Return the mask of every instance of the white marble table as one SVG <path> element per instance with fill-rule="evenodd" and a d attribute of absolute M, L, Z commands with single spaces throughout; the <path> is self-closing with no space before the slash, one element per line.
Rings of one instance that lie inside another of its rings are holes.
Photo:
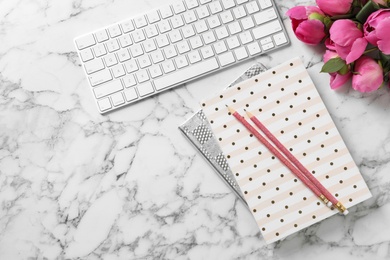
<path fill-rule="evenodd" d="M 284 49 L 241 64 L 154 97 L 106 116 L 98 115 L 72 42 L 73 37 L 169 2 L 156 0 L 140 1 L 133 0 L 97 1 L 23 1 L 2 0 L 0 6 L 0 259 L 243 259 L 390 259 L 390 92 L 387 87 L 371 94 L 362 95 L 347 87 L 337 92 L 330 90 L 328 75 L 319 73 L 322 63 L 321 49 L 307 46 L 297 41 L 290 31 L 292 45 Z M 373 194 L 373 198 L 351 209 L 348 217 L 334 216 L 272 245 L 266 246 L 250 213 L 180 133 L 177 127 L 199 108 L 198 102 L 213 90 L 219 91 L 255 61 L 271 67 L 295 56 L 301 57 Z M 314 1 L 278 1 L 280 13 L 297 4 L 313 4 Z"/>

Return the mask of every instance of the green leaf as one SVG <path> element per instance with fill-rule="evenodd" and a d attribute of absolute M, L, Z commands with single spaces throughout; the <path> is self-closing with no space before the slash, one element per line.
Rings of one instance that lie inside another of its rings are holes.
<path fill-rule="evenodd" d="M 328 62 L 327 61 L 324 65 L 321 70 L 321 72 L 329 73 L 333 73 L 338 71 L 344 67 L 345 65 L 346 67 L 346 62 L 339 57 L 338 57 L 330 59 Z"/>
<path fill-rule="evenodd" d="M 380 61 L 381 61 L 383 68 L 385 72 L 390 71 L 390 55 L 386 55 L 381 52 L 379 52 Z"/>
<path fill-rule="evenodd" d="M 369 1 L 368 1 L 358 13 L 357 12 L 356 18 L 360 23 L 364 24 L 370 14 L 380 9 L 380 8 L 375 2 Z"/>

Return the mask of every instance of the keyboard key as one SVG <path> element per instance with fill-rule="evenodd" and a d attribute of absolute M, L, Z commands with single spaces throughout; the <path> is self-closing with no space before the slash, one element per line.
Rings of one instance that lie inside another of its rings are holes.
<path fill-rule="evenodd" d="M 132 59 L 124 63 L 125 67 L 127 73 L 131 73 L 134 72 L 138 70 L 138 66 L 135 60 L 136 59 Z"/>
<path fill-rule="evenodd" d="M 208 30 L 208 28 L 205 20 L 201 20 L 199 21 L 194 24 L 196 31 L 198 34 L 204 32 Z"/>
<path fill-rule="evenodd" d="M 175 63 L 177 68 L 180 69 L 184 67 L 188 66 L 188 62 L 185 56 L 180 56 L 177 58 L 175 58 Z"/>
<path fill-rule="evenodd" d="M 119 61 L 122 62 L 129 60 L 131 58 L 129 53 L 127 49 L 126 48 L 119 50 L 117 53 Z"/>
<path fill-rule="evenodd" d="M 142 56 L 138 58 L 138 60 L 140 68 L 145 68 L 151 66 L 151 62 L 149 56 L 147 55 L 142 55 Z"/>
<path fill-rule="evenodd" d="M 218 64 L 215 58 L 206 60 L 205 62 L 195 64 L 172 73 L 159 78 L 154 81 L 155 86 L 157 91 L 159 90 L 179 84 L 188 80 L 219 68 Z"/>
<path fill-rule="evenodd" d="M 135 43 L 138 43 L 145 40 L 146 39 L 143 30 L 137 30 L 132 33 L 131 34 L 133 39 Z"/>
<path fill-rule="evenodd" d="M 272 6 L 272 4 L 270 0 L 259 0 L 260 6 L 262 9 L 265 9 Z"/>
<path fill-rule="evenodd" d="M 237 60 L 241 60 L 247 58 L 248 56 L 248 54 L 245 48 L 246 47 L 241 47 L 234 50 L 235 57 L 236 55 Z"/>
<path fill-rule="evenodd" d="M 170 6 L 165 6 L 161 8 L 160 7 L 160 11 L 159 9 L 162 18 L 165 19 L 169 17 L 173 16 L 173 14 L 172 10 Z"/>
<path fill-rule="evenodd" d="M 228 26 L 231 36 L 232 35 L 236 34 L 242 31 L 240 25 L 238 21 L 237 21 L 230 23 Z"/>
<path fill-rule="evenodd" d="M 239 37 L 242 44 L 246 44 L 253 41 L 253 39 L 251 33 L 249 31 L 245 31 L 245 32 L 240 34 Z"/>
<path fill-rule="evenodd" d="M 223 52 L 227 51 L 227 48 L 225 43 L 223 42 L 225 41 L 220 41 L 215 44 L 213 46 L 217 54 L 223 53 Z"/>
<path fill-rule="evenodd" d="M 161 48 L 166 46 L 169 45 L 169 41 L 167 37 L 167 35 L 163 34 L 165 35 L 161 35 L 156 38 L 156 42 L 158 47 Z"/>
<path fill-rule="evenodd" d="M 147 20 L 146 22 L 145 16 L 141 15 L 142 16 L 139 16 L 135 18 L 134 17 L 134 22 L 137 29 L 138 27 L 138 29 L 143 27 L 147 25 Z"/>
<path fill-rule="evenodd" d="M 221 23 L 218 17 L 219 16 L 213 16 L 209 18 L 208 17 L 207 21 L 209 25 L 210 29 L 216 28 L 217 27 L 221 25 Z"/>
<path fill-rule="evenodd" d="M 119 64 L 117 65 L 113 67 L 112 66 L 112 71 L 115 78 L 118 78 L 124 76 L 126 74 L 122 64 Z"/>
<path fill-rule="evenodd" d="M 154 89 L 151 82 L 147 82 L 143 84 L 142 84 L 137 87 L 139 95 L 142 97 L 152 93 L 154 92 Z"/>
<path fill-rule="evenodd" d="M 226 24 L 234 20 L 233 15 L 232 17 L 231 11 L 227 10 L 229 11 L 226 11 L 220 14 L 220 15 L 222 22 L 222 23 Z"/>
<path fill-rule="evenodd" d="M 170 19 L 173 29 L 174 27 L 175 29 L 180 27 L 184 25 L 183 18 L 182 20 L 181 16 L 175 16 Z"/>
<path fill-rule="evenodd" d="M 172 5 L 174 6 L 172 6 L 175 13 L 175 14 L 179 14 L 185 11 L 186 9 L 183 3 L 184 2 L 179 1 L 181 2 L 178 2 L 174 4 Z"/>
<path fill-rule="evenodd" d="M 233 36 L 229 38 L 226 41 L 228 45 L 229 49 L 233 49 L 239 47 L 240 45 L 239 41 L 237 36 Z"/>
<path fill-rule="evenodd" d="M 96 44 L 96 42 L 93 35 L 91 34 L 87 34 L 89 35 L 86 35 L 75 40 L 77 46 L 79 50 L 81 50 L 94 45 Z"/>
<path fill-rule="evenodd" d="M 209 5 L 210 10 L 212 14 L 216 14 L 220 12 L 222 12 L 222 10 L 223 10 L 221 5 L 220 2 L 216 1 L 212 2 Z"/>
<path fill-rule="evenodd" d="M 129 21 L 126 21 L 122 23 L 121 22 L 121 27 L 123 32 L 126 33 L 133 31 L 135 28 L 133 24 L 132 20 L 127 20 Z"/>
<path fill-rule="evenodd" d="M 137 45 L 130 46 L 130 48 L 129 49 L 132 56 L 133 57 L 137 57 L 143 54 L 144 53 L 140 44 L 135 44 Z"/>
<path fill-rule="evenodd" d="M 175 48 L 174 45 L 170 45 L 165 48 L 163 50 L 164 53 L 166 58 L 169 59 L 173 57 L 177 56 L 177 53 Z"/>
<path fill-rule="evenodd" d="M 154 10 L 152 11 L 146 15 L 148 20 L 150 24 L 154 23 L 158 21 L 160 21 L 160 17 L 157 11 L 158 10 Z"/>
<path fill-rule="evenodd" d="M 233 13 L 236 19 L 239 19 L 245 16 L 246 16 L 246 12 L 243 6 L 241 6 L 243 5 L 239 6 L 233 9 Z"/>
<path fill-rule="evenodd" d="M 169 20 L 163 20 L 159 22 L 158 21 L 157 25 L 160 32 L 160 33 L 164 33 L 170 31 L 171 29 L 170 25 L 168 21 Z"/>
<path fill-rule="evenodd" d="M 206 59 L 211 57 L 214 56 L 214 53 L 211 46 L 209 45 L 204 47 L 199 51 L 201 51 L 203 59 Z"/>
<path fill-rule="evenodd" d="M 248 50 L 251 56 L 252 54 L 252 56 L 260 53 L 261 53 L 261 50 L 259 44 L 256 42 L 254 42 L 252 43 L 247 46 L 248 48 Z"/>
<path fill-rule="evenodd" d="M 118 43 L 116 39 L 111 39 L 113 40 L 110 40 L 105 43 L 108 51 L 110 52 L 114 52 L 115 51 L 120 49 L 118 48 L 120 48 Z"/>
<path fill-rule="evenodd" d="M 202 19 L 209 16 L 210 14 L 207 8 L 207 6 L 200 6 L 199 8 L 195 9 L 195 10 L 197 14 L 199 19 Z"/>
<path fill-rule="evenodd" d="M 90 74 L 100 70 L 104 69 L 105 67 L 103 63 L 102 59 L 98 58 L 100 59 L 95 59 L 84 63 L 85 71 L 86 69 L 87 74 Z"/>
<path fill-rule="evenodd" d="M 92 48 L 94 52 L 96 57 L 100 57 L 106 54 L 107 54 L 106 48 L 105 48 L 104 44 L 100 44 L 98 45 L 97 45 Z"/>
<path fill-rule="evenodd" d="M 195 34 L 195 32 L 192 26 L 193 25 L 189 25 L 185 27 L 184 26 L 182 30 L 184 38 L 188 38 L 194 36 Z"/>
<path fill-rule="evenodd" d="M 243 28 L 245 30 L 249 29 L 254 27 L 254 23 L 251 17 L 247 17 L 240 20 L 240 21 Z"/>
<path fill-rule="evenodd" d="M 185 53 L 191 50 L 189 46 L 187 41 L 182 41 L 178 43 L 177 46 L 178 52 L 181 54 Z"/>
<path fill-rule="evenodd" d="M 104 97 L 119 91 L 123 89 L 123 87 L 120 80 L 116 80 L 94 88 L 93 90 L 95 95 L 97 99 Z"/>
<path fill-rule="evenodd" d="M 145 50 L 145 52 L 149 53 L 150 52 L 156 50 L 157 48 L 153 40 L 148 40 L 144 42 L 143 46 Z"/>
<path fill-rule="evenodd" d="M 226 28 L 227 27 L 222 27 L 218 28 L 215 30 L 217 38 L 220 40 L 221 40 L 229 36 L 229 34 Z"/>
<path fill-rule="evenodd" d="M 277 18 L 277 17 L 276 13 L 274 9 L 269 9 L 255 14 L 254 17 L 257 25 L 259 25 L 275 19 Z"/>
<path fill-rule="evenodd" d="M 207 32 L 202 35 L 203 37 L 204 43 L 207 45 L 216 41 L 216 39 L 213 32 L 211 31 L 209 31 Z"/>
<path fill-rule="evenodd" d="M 235 59 L 232 53 L 231 52 L 227 52 L 227 53 L 222 54 L 218 56 L 219 61 L 221 66 L 226 66 L 235 62 Z"/>
<path fill-rule="evenodd" d="M 155 64 L 160 62 L 164 60 L 163 54 L 162 54 L 161 50 L 157 50 L 151 53 L 150 54 L 150 55 L 152 59 L 153 63 L 155 63 Z"/>
<path fill-rule="evenodd" d="M 108 32 L 109 32 L 111 38 L 117 37 L 118 36 L 122 34 L 120 29 L 119 25 L 115 24 L 116 25 L 113 25 L 108 28 Z"/>
<path fill-rule="evenodd" d="M 199 6 L 198 2 L 196 1 L 198 0 L 185 0 L 186 4 L 188 9 L 192 9 Z"/>
<path fill-rule="evenodd" d="M 80 54 L 82 61 L 84 61 L 85 62 L 90 60 L 94 58 L 93 54 L 91 50 L 92 49 L 85 49 L 81 51 L 80 50 Z"/>
<path fill-rule="evenodd" d="M 121 46 L 123 48 L 130 46 L 132 43 L 132 42 L 131 38 L 129 34 L 125 34 L 127 35 L 124 35 L 118 38 Z"/>
<path fill-rule="evenodd" d="M 145 27 L 146 36 L 149 38 L 150 38 L 154 37 L 158 35 L 158 31 L 155 24 L 152 24 L 152 25 Z"/>
<path fill-rule="evenodd" d="M 202 46 L 203 46 L 202 40 L 201 40 L 200 36 L 196 36 L 192 38 L 190 38 L 190 44 L 193 50 L 194 49 L 198 48 Z"/>
<path fill-rule="evenodd" d="M 103 98 L 105 99 L 98 100 L 98 104 L 99 108 L 102 112 L 107 110 L 111 108 L 112 107 L 110 102 L 109 99 L 110 98 Z"/>
<path fill-rule="evenodd" d="M 182 37 L 179 31 L 175 30 L 174 30 L 169 33 L 169 37 L 171 41 L 171 43 L 175 43 L 182 40 Z"/>
<path fill-rule="evenodd" d="M 138 96 L 135 90 L 135 88 L 131 88 L 129 89 L 128 89 L 123 92 L 127 101 L 131 101 L 137 99 Z"/>
<path fill-rule="evenodd" d="M 111 94 L 111 99 L 114 106 L 118 106 L 124 104 L 125 102 L 123 96 L 121 92 L 117 93 L 116 93 L 112 95 Z"/>
<path fill-rule="evenodd" d="M 222 3 L 224 8 L 227 9 L 231 8 L 235 6 L 234 0 L 221 0 Z"/>
<path fill-rule="evenodd" d="M 279 21 L 277 20 L 275 20 L 275 21 L 255 27 L 252 31 L 255 38 L 255 39 L 259 39 L 274 33 L 282 30 L 282 28 Z"/>
<path fill-rule="evenodd" d="M 159 65 L 156 65 L 152 67 L 149 70 L 150 74 L 152 78 L 155 78 L 159 76 L 163 75 L 162 71 Z"/>
<path fill-rule="evenodd" d="M 90 82 L 92 86 L 95 86 L 106 82 L 112 80 L 112 78 L 111 74 L 109 70 L 101 70 L 103 71 L 96 72 L 88 76 Z"/>
<path fill-rule="evenodd" d="M 200 4 L 205 4 L 208 3 L 213 1 L 211 0 L 199 0 Z"/>
<path fill-rule="evenodd" d="M 139 83 L 142 83 L 149 80 L 149 76 L 146 70 L 141 70 L 137 72 L 136 71 L 136 75 L 135 73 L 137 79 Z"/>
<path fill-rule="evenodd" d="M 109 54 L 105 56 L 104 59 L 105 63 L 107 67 L 110 67 L 118 63 L 117 59 L 116 58 L 115 54 Z"/>
<path fill-rule="evenodd" d="M 287 43 L 287 39 L 284 33 L 283 32 L 273 35 L 273 39 L 274 39 L 276 45 L 280 45 L 286 43 Z"/>
<path fill-rule="evenodd" d="M 195 13 L 195 11 L 194 10 L 190 10 L 186 12 L 183 15 L 184 19 L 187 24 L 189 24 L 196 21 L 197 19 Z"/>
<path fill-rule="evenodd" d="M 269 42 L 271 43 L 263 44 L 262 47 L 264 51 L 265 51 L 273 48 L 274 46 L 273 42 Z"/>
<path fill-rule="evenodd" d="M 104 29 L 102 30 L 101 30 L 95 33 L 95 36 L 97 40 L 99 43 L 102 42 L 103 42 L 109 39 L 109 37 L 106 30 Z"/>
<path fill-rule="evenodd" d="M 166 62 L 162 63 L 162 66 L 164 73 L 169 73 L 175 70 L 175 67 L 172 61 L 173 60 L 167 60 Z"/>
<path fill-rule="evenodd" d="M 256 1 L 253 1 L 245 5 L 246 8 L 249 14 L 252 14 L 258 12 L 260 10 L 258 5 Z"/>
<path fill-rule="evenodd" d="M 137 84 L 135 79 L 134 76 L 135 75 L 130 74 L 132 75 L 129 75 L 123 78 L 123 82 L 125 87 L 128 88 L 136 85 Z"/>
<path fill-rule="evenodd" d="M 188 55 L 189 60 L 191 64 L 197 63 L 198 62 L 202 60 L 200 55 L 198 51 L 196 50 L 197 51 L 190 52 Z"/>
<path fill-rule="evenodd" d="M 241 4 L 249 1 L 250 0 L 236 0 L 237 2 L 237 4 Z"/>

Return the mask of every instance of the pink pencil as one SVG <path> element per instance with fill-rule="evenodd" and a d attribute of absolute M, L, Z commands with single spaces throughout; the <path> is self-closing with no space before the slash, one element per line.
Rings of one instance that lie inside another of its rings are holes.
<path fill-rule="evenodd" d="M 278 140 L 267 130 L 263 131 L 264 126 L 262 127 L 258 126 L 268 137 L 272 141 L 277 145 L 279 149 L 283 152 L 285 150 L 289 153 L 283 153 L 288 157 L 291 161 L 291 162 L 282 154 L 266 139 L 252 126 L 239 113 L 232 108 L 228 107 L 231 114 L 242 124 L 262 143 L 288 168 L 313 192 L 316 196 L 328 206 L 331 206 L 332 204 L 323 193 L 323 190 L 320 190 L 318 186 L 313 183 L 301 170 L 298 165 L 300 165 L 304 168 L 302 164 L 298 163 L 300 164 L 294 166 L 292 162 L 295 164 L 295 161 L 299 162 L 294 156 L 295 160 L 290 159 L 290 157 L 293 156 L 279 141 L 275 142 L 273 140 Z M 336 202 L 336 207 L 345 215 L 349 212 L 340 202 Z M 249 117 L 253 120 L 252 118 L 256 119 L 251 113 Z M 328 194 L 330 194 L 325 188 L 321 185 Z M 278 145 L 278 144 L 284 148 L 283 150 Z M 268 135 L 270 134 L 274 137 L 272 138 Z M 310 176 L 315 179 L 311 174 Z M 289 154 L 292 156 L 287 155 Z"/>
<path fill-rule="evenodd" d="M 261 122 L 251 113 L 245 110 L 248 116 L 257 127 L 267 136 L 288 159 L 304 174 L 306 178 L 314 184 L 320 191 L 340 212 L 344 214 L 348 214 L 348 210 L 344 207 L 342 203 L 335 198 L 312 174 L 308 171 L 290 151 L 280 143 L 280 142 Z"/>

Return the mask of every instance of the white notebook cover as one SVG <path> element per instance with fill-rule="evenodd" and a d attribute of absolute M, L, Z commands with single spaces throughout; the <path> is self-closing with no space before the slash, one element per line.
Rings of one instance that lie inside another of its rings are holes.
<path fill-rule="evenodd" d="M 276 158 L 231 115 L 229 115 L 226 105 L 228 105 L 244 116 L 244 108 L 256 116 L 303 165 L 340 201 L 348 208 L 371 197 L 370 192 L 329 114 L 304 66 L 299 58 L 295 58 L 224 91 L 213 97 L 203 101 L 201 105 L 222 150 L 252 212 L 266 242 L 271 243 L 289 235 L 337 213 L 336 209 L 331 210 L 327 207 L 285 166 Z"/>

